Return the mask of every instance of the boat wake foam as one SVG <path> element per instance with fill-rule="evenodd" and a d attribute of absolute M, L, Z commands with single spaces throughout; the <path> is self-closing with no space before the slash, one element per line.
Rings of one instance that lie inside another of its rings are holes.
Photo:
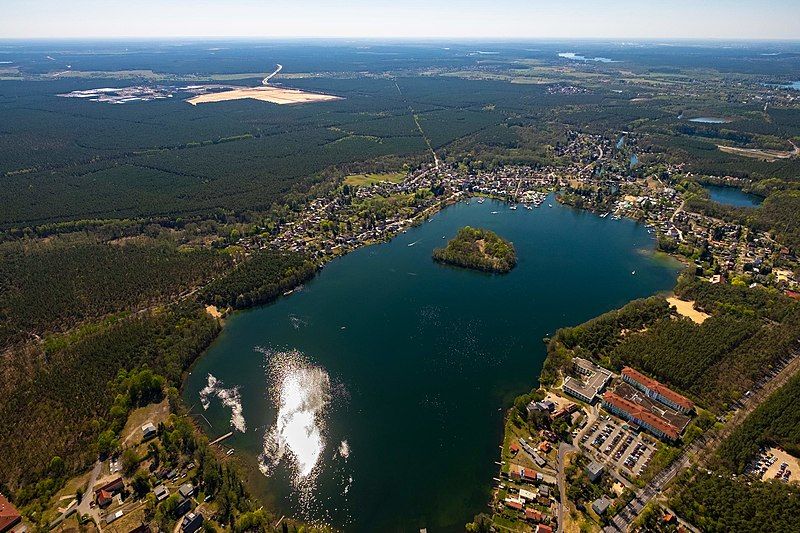
<path fill-rule="evenodd" d="M 204 410 L 208 409 L 210 405 L 210 398 L 215 397 L 219 399 L 224 407 L 231 408 L 231 415 L 230 424 L 236 430 L 243 433 L 246 431 L 246 425 L 244 417 L 240 393 L 238 387 L 228 388 L 224 388 L 222 382 L 209 373 L 207 377 L 207 385 L 199 393 L 200 401 Z"/>

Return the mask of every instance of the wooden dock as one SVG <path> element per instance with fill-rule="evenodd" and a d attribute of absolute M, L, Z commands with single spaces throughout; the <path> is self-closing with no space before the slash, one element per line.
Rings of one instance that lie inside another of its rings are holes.
<path fill-rule="evenodd" d="M 227 438 L 231 437 L 234 433 L 231 431 L 219 437 L 213 441 L 208 444 L 212 445 L 216 444 Z"/>

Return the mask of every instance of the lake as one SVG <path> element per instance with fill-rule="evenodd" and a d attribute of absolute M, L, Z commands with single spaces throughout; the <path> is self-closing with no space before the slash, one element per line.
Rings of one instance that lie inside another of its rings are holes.
<path fill-rule="evenodd" d="M 588 57 L 571 52 L 565 53 L 557 53 L 558 57 L 565 59 L 576 61 L 593 62 L 610 63 L 614 63 L 619 62 L 609 58 L 603 57 Z"/>
<path fill-rule="evenodd" d="M 717 124 L 723 124 L 731 122 L 730 120 L 722 118 L 714 117 L 697 117 L 689 119 L 690 122 L 700 123 Z"/>
<path fill-rule="evenodd" d="M 710 195 L 710 199 L 718 203 L 740 207 L 757 207 L 763 202 L 763 198 L 756 195 L 743 192 L 740 188 L 733 187 L 710 185 L 703 185 Z"/>
<path fill-rule="evenodd" d="M 279 512 L 353 531 L 412 531 L 425 526 L 433 531 L 462 531 L 465 522 L 486 509 L 492 477 L 496 475 L 503 413 L 515 396 L 534 388 L 546 353 L 542 338 L 563 326 L 577 324 L 631 300 L 672 289 L 680 266 L 675 261 L 653 254 L 654 240 L 645 227 L 628 220 L 607 219 L 559 205 L 552 196 L 539 209 L 512 209 L 497 201 L 454 205 L 388 243 L 363 248 L 331 262 L 300 291 L 267 306 L 232 314 L 218 339 L 192 369 L 182 394 L 214 426 L 207 431 L 212 438 L 234 429 L 235 435 L 223 443 L 250 467 L 256 494 Z M 430 259 L 433 248 L 443 246 L 464 225 L 486 227 L 515 243 L 519 265 L 508 275 L 491 275 L 437 264 Z"/>

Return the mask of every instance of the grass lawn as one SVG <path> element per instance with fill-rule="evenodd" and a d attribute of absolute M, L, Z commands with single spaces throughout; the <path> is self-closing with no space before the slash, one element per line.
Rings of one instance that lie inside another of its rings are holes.
<path fill-rule="evenodd" d="M 400 183 L 405 178 L 406 174 L 401 172 L 395 172 L 393 173 L 380 173 L 358 174 L 349 175 L 345 178 L 344 183 L 352 186 L 371 185 L 382 182 Z"/>

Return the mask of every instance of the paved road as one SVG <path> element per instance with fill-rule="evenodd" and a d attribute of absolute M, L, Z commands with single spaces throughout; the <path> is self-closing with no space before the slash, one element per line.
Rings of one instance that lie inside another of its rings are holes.
<path fill-rule="evenodd" d="M 565 455 L 572 452 L 579 451 L 574 446 L 564 442 L 560 442 L 558 450 L 558 459 L 557 472 L 556 476 L 560 499 L 558 506 L 557 529 L 557 533 L 563 533 L 564 523 L 564 516 L 565 504 L 567 501 L 566 491 L 565 466 Z"/>
<path fill-rule="evenodd" d="M 556 476 L 560 499 L 558 506 L 557 529 L 557 533 L 563 533 L 565 504 L 567 502 L 566 491 L 565 462 L 565 458 L 568 453 L 579 451 L 579 443 L 584 434 L 589 431 L 591 427 L 596 421 L 599 415 L 599 410 L 597 406 L 590 407 L 590 409 L 587 421 L 583 428 L 574 438 L 572 444 L 561 442 L 558 449 L 557 470 Z"/>
<path fill-rule="evenodd" d="M 277 64 L 277 66 L 276 70 L 263 79 L 262 82 L 263 85 L 268 85 L 269 80 L 280 72 L 283 68 L 281 64 Z"/>

